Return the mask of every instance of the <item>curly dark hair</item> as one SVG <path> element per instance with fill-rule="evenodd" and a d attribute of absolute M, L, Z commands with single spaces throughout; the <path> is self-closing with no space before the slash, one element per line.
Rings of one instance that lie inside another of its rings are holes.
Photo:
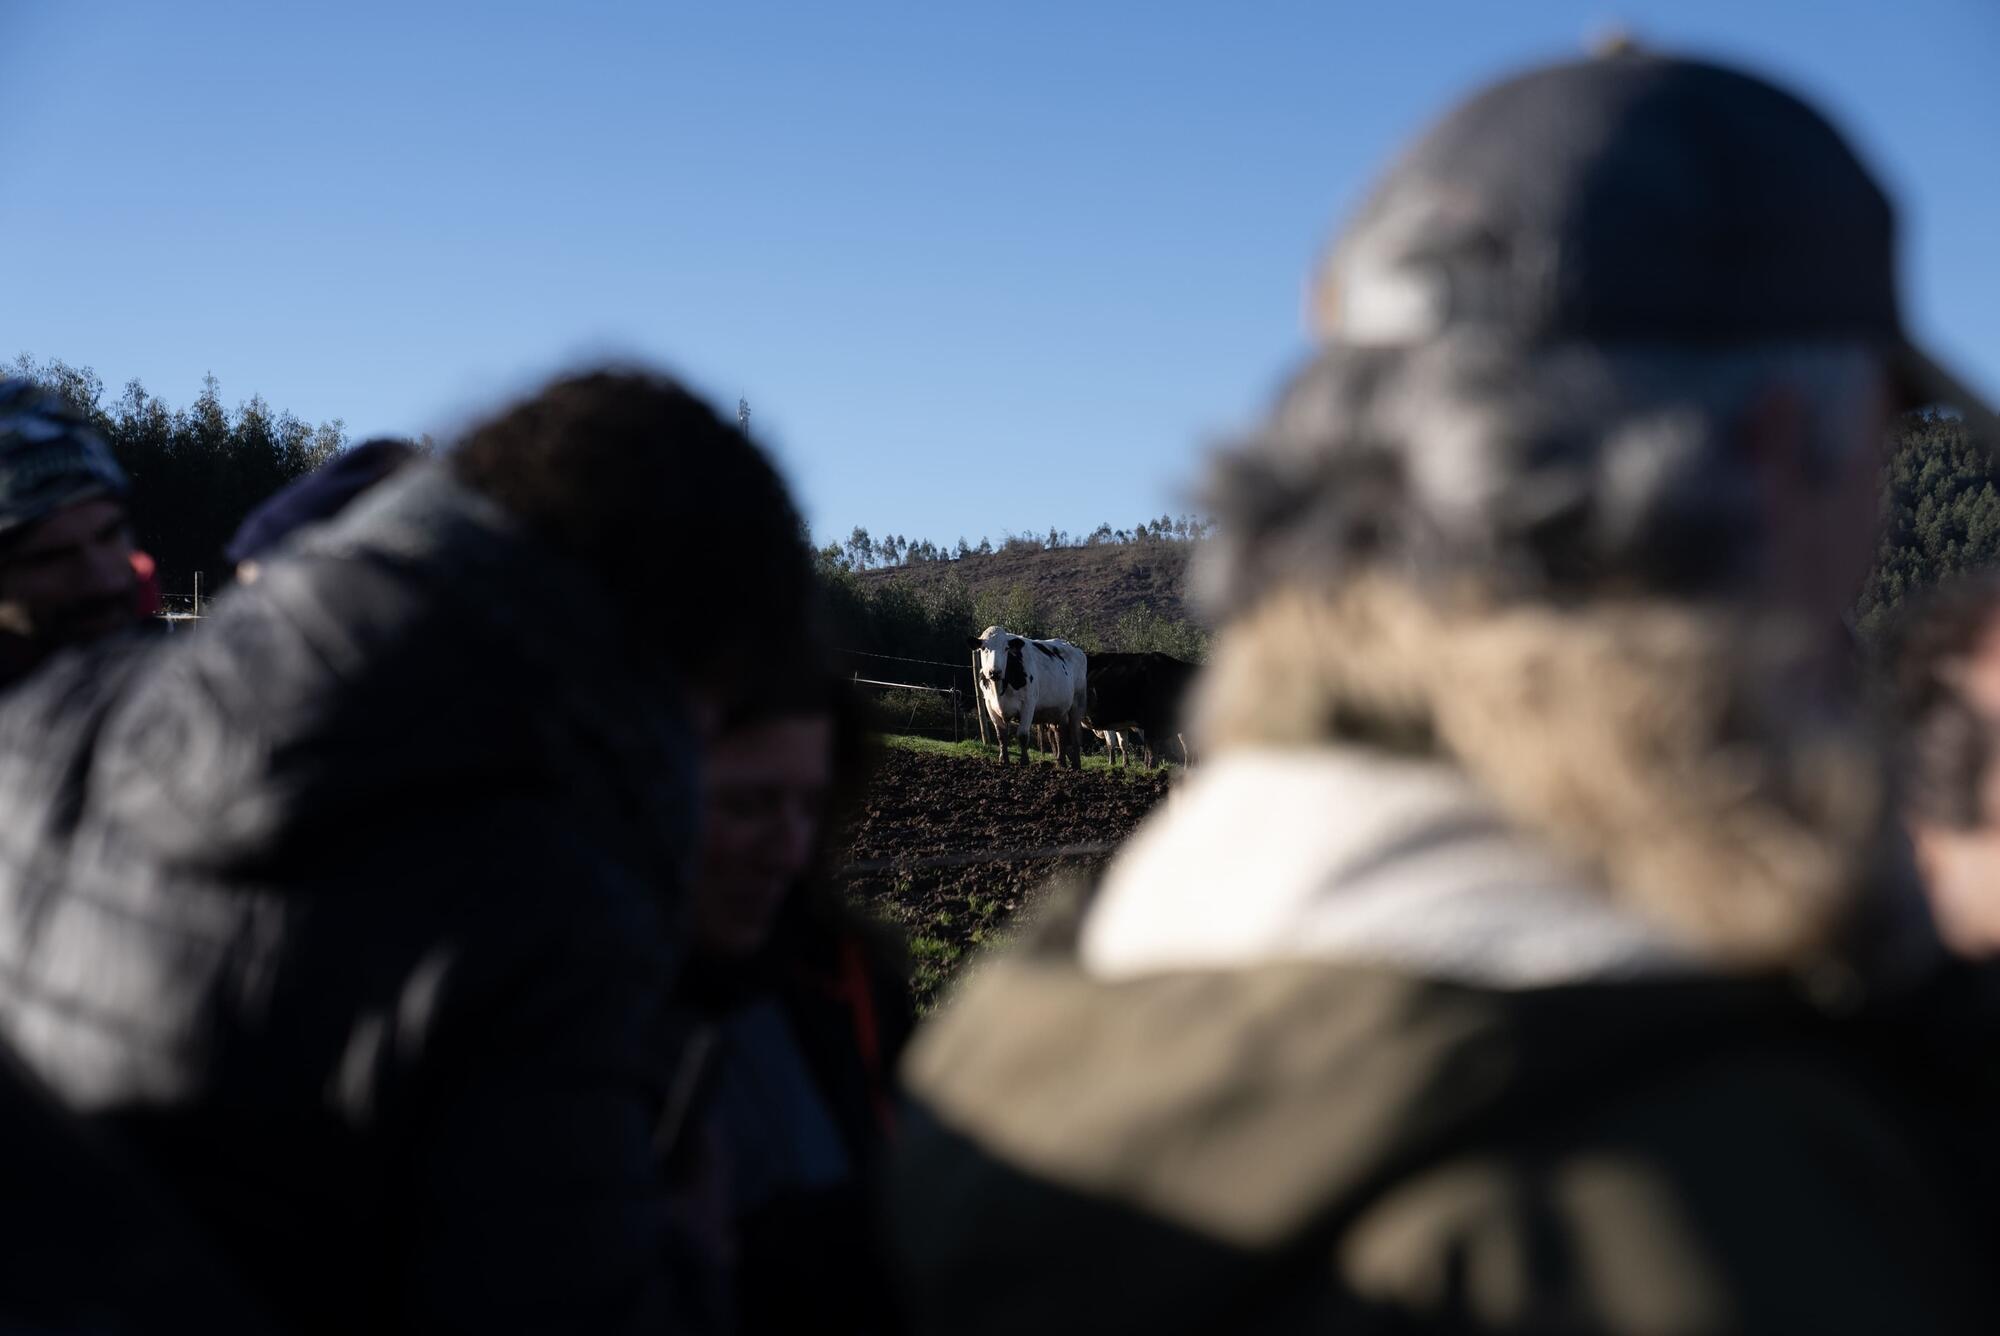
<path fill-rule="evenodd" d="M 1894 753 L 1908 811 L 1951 828 L 1966 829 L 1984 822 L 1981 794 L 1989 767 L 2000 754 L 2000 722 L 1981 712 L 1956 682 L 1952 666 L 1970 657 L 1986 634 L 2000 621 L 2000 572 L 1949 581 L 1913 605 L 1893 624 L 1882 655 L 1888 707 L 1895 736 Z"/>
<path fill-rule="evenodd" d="M 814 621 L 814 582 L 802 522 L 783 481 L 769 459 L 732 424 L 671 378 L 647 371 L 605 369 L 560 379 L 473 429 L 453 451 L 450 466 L 461 481 L 492 498 L 551 546 L 582 562 L 603 584 L 624 616 L 631 644 L 644 661 L 667 663 L 692 680 L 745 698 L 795 674 L 796 647 Z"/>

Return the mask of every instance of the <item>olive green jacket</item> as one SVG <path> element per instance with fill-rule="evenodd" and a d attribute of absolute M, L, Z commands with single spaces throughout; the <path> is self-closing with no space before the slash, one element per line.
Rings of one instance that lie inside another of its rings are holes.
<path fill-rule="evenodd" d="M 1787 976 L 1740 977 L 1582 940 L 1567 971 L 1446 979 L 1394 959 L 1396 934 L 1343 908 L 1385 871 L 1434 926 L 1453 920 L 1453 900 L 1423 893 L 1455 878 L 1480 908 L 1514 895 L 1478 872 L 1505 864 L 1508 834 L 1468 808 L 1455 820 L 1398 827 L 1402 836 L 1314 884 L 1297 920 L 1199 959 L 1203 937 L 1152 944 L 1154 960 L 1123 964 L 1093 936 L 1123 867 L 1168 882 L 1189 862 L 1159 840 L 1124 857 L 1084 919 L 1053 911 L 1034 938 L 979 970 L 916 1043 L 904 1071 L 914 1113 L 892 1186 L 896 1258 L 914 1328 L 934 1332 L 1080 1333 L 1478 1331 L 1647 1333 L 2000 1331 L 1989 1293 L 1982 1088 L 1964 1054 L 1979 1042 L 1962 1006 L 1927 989 L 1815 1007 Z M 1478 921 L 1475 943 L 1526 941 L 1548 906 L 1528 897 L 1522 925 Z M 1265 915 L 1247 880 L 1237 891 L 1242 918 Z M 1201 814 L 1170 809 L 1159 825 L 1185 828 Z M 1174 911 L 1173 887 L 1150 886 L 1153 902 Z M 1577 916 L 1565 913 L 1544 924 L 1556 936 Z"/>

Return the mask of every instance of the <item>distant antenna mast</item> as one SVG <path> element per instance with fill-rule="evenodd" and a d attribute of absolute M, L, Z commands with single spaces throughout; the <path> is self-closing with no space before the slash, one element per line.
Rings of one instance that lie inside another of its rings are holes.
<path fill-rule="evenodd" d="M 737 413 L 737 421 L 740 432 L 747 436 L 749 431 L 749 425 L 751 413 L 747 398 L 739 397 Z"/>

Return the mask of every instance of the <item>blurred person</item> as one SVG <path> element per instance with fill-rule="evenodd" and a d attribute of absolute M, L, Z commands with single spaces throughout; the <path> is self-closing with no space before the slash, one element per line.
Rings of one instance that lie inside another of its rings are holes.
<path fill-rule="evenodd" d="M 446 459 L 408 466 L 330 523 L 303 531 L 191 636 L 138 656 L 114 644 L 46 668 L 0 711 L 0 1037 L 95 1134 L 117 1141 L 210 1236 L 281 1324 L 306 1331 L 686 1331 L 684 1299 L 704 1283 L 698 1255 L 676 1234 L 651 1144 L 669 1078 L 654 1034 L 686 941 L 682 895 L 693 844 L 698 746 L 710 718 L 760 689 L 797 637 L 812 591 L 798 516 L 762 453 L 677 384 L 640 371 L 564 378 L 474 427 Z M 733 583 L 691 578 L 727 542 Z"/>
<path fill-rule="evenodd" d="M 1992 574 L 1958 579 L 1930 593 L 1899 619 L 1892 635 L 1888 675 L 1900 768 L 1904 814 L 1926 892 L 1945 941 L 1958 953 L 1977 960 L 2000 956 L 2000 584 Z"/>
<path fill-rule="evenodd" d="M 692 959 L 677 993 L 681 1009 L 698 1030 L 704 1094 L 694 1135 L 718 1176 L 734 1280 L 728 1302 L 735 1329 L 747 1333 L 879 1333 L 895 1329 L 881 1247 L 874 1177 L 894 1130 L 892 1070 L 914 1023 L 906 950 L 895 931 L 846 906 L 825 862 L 829 827 L 855 802 L 865 780 L 864 725 L 847 684 L 828 674 L 812 674 L 725 717 L 705 760 L 700 852 L 690 887 Z"/>
<path fill-rule="evenodd" d="M 263 561 L 296 532 L 307 525 L 328 522 L 360 496 L 422 456 L 422 451 L 410 442 L 394 438 L 373 438 L 342 451 L 319 467 L 287 484 L 252 510 L 229 541 L 224 554 L 240 584 L 252 583 L 259 576 Z"/>
<path fill-rule="evenodd" d="M 58 397 L 24 379 L 0 380 L 0 691 L 21 681 L 54 652 L 136 627 L 158 606 L 158 586 L 151 558 L 136 549 L 126 504 L 129 483 L 102 438 L 84 418 Z"/>
<path fill-rule="evenodd" d="M 1631 52 L 1527 72 L 1461 104 L 1400 157 L 1332 249 L 1314 290 L 1317 349 L 1256 435 L 1216 463 L 1202 590 L 1224 620 L 1194 710 L 1210 759 L 1065 913 L 1052 911 L 1023 950 L 988 963 L 913 1045 L 904 1067 L 912 1099 L 893 1197 L 898 1276 L 919 1329 L 958 1332 L 1232 1331 L 1967 1332 L 1993 1329 L 1990 1100 L 1928 1002 L 1947 969 L 1901 853 L 1880 762 L 1847 689 L 1839 618 L 1871 558 L 1880 444 L 1892 408 L 1949 396 L 1987 433 L 1992 419 L 1907 342 L 1896 308 L 1890 204 L 1818 113 L 1768 83 L 1704 63 Z"/>

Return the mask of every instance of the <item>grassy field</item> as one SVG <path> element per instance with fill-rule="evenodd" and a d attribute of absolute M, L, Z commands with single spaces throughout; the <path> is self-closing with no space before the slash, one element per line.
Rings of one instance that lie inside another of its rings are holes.
<path fill-rule="evenodd" d="M 1012 921 L 1018 901 L 995 894 L 981 895 L 973 892 L 954 905 L 927 907 L 920 922 L 904 921 L 910 955 L 911 991 L 920 1015 L 926 1015 L 935 1009 L 968 964 L 981 952 L 1001 944 L 1018 925 Z M 906 879 L 895 896 L 900 904 L 918 903 L 914 881 Z"/>

